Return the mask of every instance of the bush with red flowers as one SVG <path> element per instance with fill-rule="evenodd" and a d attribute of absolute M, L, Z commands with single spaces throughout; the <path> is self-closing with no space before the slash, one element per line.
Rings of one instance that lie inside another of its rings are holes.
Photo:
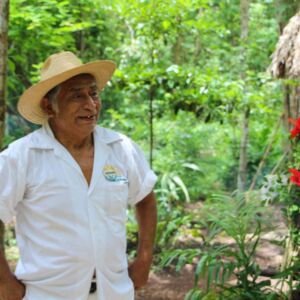
<path fill-rule="evenodd" d="M 293 174 L 291 175 L 290 179 L 290 182 L 295 184 L 299 186 L 300 186 L 300 171 L 299 171 L 295 169 L 291 168 L 290 167 L 289 172 Z"/>
<path fill-rule="evenodd" d="M 287 162 L 287 165 L 283 166 L 284 170 L 281 174 L 271 174 L 267 176 L 265 182 L 260 191 L 261 199 L 267 203 L 265 204 L 279 202 L 280 205 L 285 216 L 288 227 L 288 232 L 285 238 L 285 243 L 286 247 L 284 256 L 285 260 L 282 267 L 282 272 L 277 275 L 277 278 L 281 278 L 281 280 L 289 285 L 290 289 L 289 292 L 291 296 L 295 291 L 300 291 L 300 207 L 300 128 L 300 116 L 297 120 L 289 119 L 289 123 L 293 124 L 293 128 L 290 130 L 291 154 Z"/>
<path fill-rule="evenodd" d="M 300 132 L 300 118 L 296 119 L 298 120 L 290 119 L 289 118 L 289 122 L 293 124 L 294 126 L 294 128 L 290 131 L 291 137 L 291 138 L 295 138 L 299 136 Z"/>
<path fill-rule="evenodd" d="M 299 230 L 300 226 L 300 161 L 300 149 L 299 145 L 300 137 L 300 116 L 297 120 L 289 119 L 289 122 L 295 126 L 290 130 L 290 137 L 292 145 L 292 157 L 288 171 L 291 173 L 289 178 L 290 182 L 288 189 L 288 196 L 285 200 L 285 208 L 289 229 L 289 235 L 287 238 L 291 243 L 287 242 L 287 245 L 290 244 L 287 248 L 285 257 L 289 257 L 287 265 L 283 266 L 285 270 L 289 270 L 288 274 L 292 281 L 298 283 L 295 285 L 291 284 L 293 290 L 300 291 L 300 256 L 299 258 L 300 250 L 300 234 Z"/>

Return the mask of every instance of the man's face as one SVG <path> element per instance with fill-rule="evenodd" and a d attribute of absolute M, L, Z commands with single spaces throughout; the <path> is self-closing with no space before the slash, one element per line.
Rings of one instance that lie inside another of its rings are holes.
<path fill-rule="evenodd" d="M 58 94 L 56 98 L 57 104 L 57 108 L 53 115 L 50 119 L 50 123 L 55 131 L 59 131 L 62 133 L 69 133 L 72 135 L 76 134 L 84 136 L 90 134 L 94 129 L 97 123 L 101 106 L 95 79 L 91 75 L 85 74 L 81 74 L 70 79 L 62 83 Z"/>

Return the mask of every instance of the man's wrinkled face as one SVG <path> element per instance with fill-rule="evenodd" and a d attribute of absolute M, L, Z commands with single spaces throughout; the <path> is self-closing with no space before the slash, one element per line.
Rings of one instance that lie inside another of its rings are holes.
<path fill-rule="evenodd" d="M 94 77 L 88 74 L 81 74 L 70 79 L 62 83 L 55 101 L 56 101 L 56 108 L 53 107 L 54 112 L 50 119 L 49 119 L 55 130 L 59 130 L 63 132 L 69 132 L 73 134 L 77 133 L 80 134 L 88 134 L 92 132 L 96 126 L 99 115 L 101 104 L 100 105 L 99 91 Z"/>

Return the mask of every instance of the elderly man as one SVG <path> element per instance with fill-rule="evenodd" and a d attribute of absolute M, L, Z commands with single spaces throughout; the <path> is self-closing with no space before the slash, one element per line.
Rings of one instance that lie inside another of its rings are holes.
<path fill-rule="evenodd" d="M 97 61 L 84 64 L 71 52 L 62 52 L 51 56 L 46 60 L 41 71 L 41 81 L 24 92 L 19 101 L 18 108 L 22 116 L 31 122 L 43 125 L 40 129 L 11 144 L 0 156 L 0 218 L 5 222 L 10 222 L 15 215 L 17 239 L 20 252 L 20 258 L 14 276 L 10 271 L 4 255 L 0 252 L 0 300 L 85 300 L 89 299 L 108 300 L 134 300 L 134 288 L 138 288 L 146 283 L 151 263 L 156 224 L 156 205 L 153 190 L 156 179 L 140 149 L 127 137 L 116 132 L 97 126 L 101 104 L 98 94 L 111 77 L 115 69 L 115 64 L 110 61 Z M 126 255 L 126 209 L 128 204 L 135 206 L 139 229 L 139 239 L 136 259 L 128 267 Z"/>

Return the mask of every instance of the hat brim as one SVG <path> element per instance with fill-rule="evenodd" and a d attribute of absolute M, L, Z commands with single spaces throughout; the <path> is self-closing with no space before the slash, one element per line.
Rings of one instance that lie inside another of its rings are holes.
<path fill-rule="evenodd" d="M 40 103 L 42 98 L 53 88 L 63 82 L 77 75 L 86 73 L 94 76 L 96 80 L 96 83 L 100 91 L 103 89 L 106 84 L 111 78 L 116 68 L 116 64 L 112 61 L 106 60 L 102 60 L 100 61 L 96 61 L 81 65 L 70 70 L 61 73 L 55 76 L 40 82 L 32 86 L 25 91 L 20 98 L 18 103 L 17 108 L 20 114 L 27 120 L 35 124 L 43 124 L 47 119 L 47 115 L 41 108 Z"/>

